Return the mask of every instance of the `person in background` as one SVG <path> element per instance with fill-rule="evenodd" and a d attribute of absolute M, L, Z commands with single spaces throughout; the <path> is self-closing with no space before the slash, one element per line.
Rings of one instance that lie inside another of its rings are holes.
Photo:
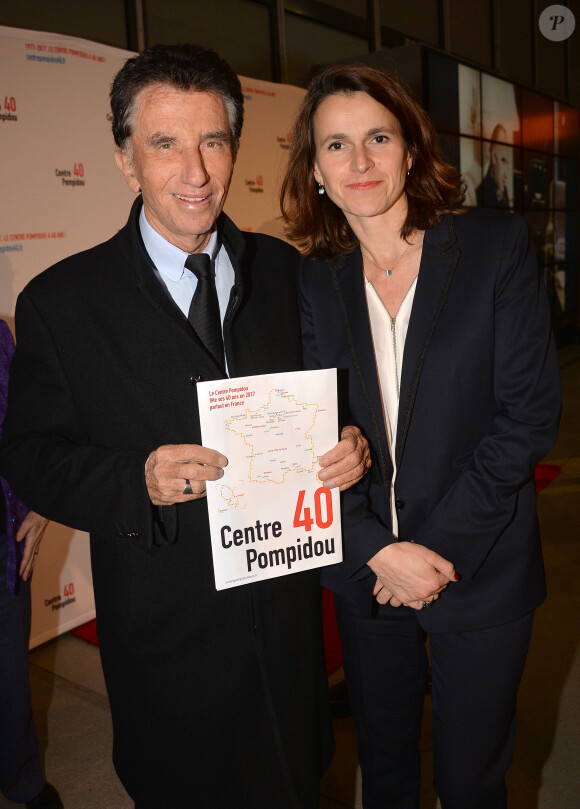
<path fill-rule="evenodd" d="M 115 767 L 137 809 L 316 809 L 320 777 L 333 752 L 323 651 L 319 573 L 315 570 L 215 591 L 205 481 L 219 479 L 228 460 L 217 450 L 202 445 L 196 388 L 198 381 L 302 369 L 296 274 L 298 255 L 294 248 L 274 238 L 240 231 L 222 211 L 234 167 L 243 119 L 243 99 L 239 78 L 214 51 L 194 45 L 156 46 L 127 61 L 113 81 L 111 99 L 117 163 L 136 198 L 127 225 L 106 243 L 66 259 L 35 278 L 19 296 L 16 311 L 17 346 L 12 367 L 9 402 L 0 454 L 0 469 L 21 496 L 50 518 L 91 533 L 91 558 L 100 649 L 113 720 Z M 322 458 L 324 484 L 345 486 L 358 480 L 367 468 L 365 446 L 358 429 L 344 427 L 344 439 Z"/>
<path fill-rule="evenodd" d="M 488 170 L 482 182 L 476 189 L 477 205 L 488 207 L 503 208 L 510 208 L 508 191 L 509 147 L 505 145 L 507 138 L 506 129 L 499 123 L 494 129 L 492 135 L 492 141 L 489 145 L 489 152 L 490 156 Z"/>
<path fill-rule="evenodd" d="M 32 713 L 28 663 L 28 649 L 31 613 L 30 582 L 40 542 L 44 533 L 48 520 L 28 508 L 17 498 L 4 478 L 0 478 L 0 791 L 8 800 L 26 804 L 27 809 L 62 809 L 63 805 L 55 788 L 45 780 L 41 764 L 37 732 Z M 6 409 L 9 370 L 14 348 L 14 342 L 8 325 L 0 319 L 0 432 Z"/>
<path fill-rule="evenodd" d="M 505 775 L 513 755 L 516 696 L 531 636 L 534 611 L 545 598 L 545 582 L 536 511 L 534 469 L 556 439 L 560 409 L 559 373 L 546 297 L 525 223 L 518 217 L 477 208 L 464 211 L 460 173 L 442 160 L 432 122 L 400 83 L 390 75 L 365 65 L 338 65 L 313 78 L 296 118 L 288 168 L 282 191 L 282 209 L 290 233 L 306 254 L 298 274 L 305 364 L 307 368 L 337 367 L 348 375 L 348 410 L 370 442 L 373 457 L 372 478 L 343 493 L 344 561 L 323 571 L 322 583 L 334 591 L 343 650 L 345 674 L 356 723 L 364 809 L 418 809 L 420 781 L 419 739 L 428 665 L 425 645 L 428 636 L 432 669 L 434 781 L 443 809 L 506 809 Z"/>

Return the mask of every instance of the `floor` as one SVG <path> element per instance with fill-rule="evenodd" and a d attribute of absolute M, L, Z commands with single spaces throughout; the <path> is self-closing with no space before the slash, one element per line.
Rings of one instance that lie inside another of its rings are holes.
<path fill-rule="evenodd" d="M 514 763 L 509 773 L 510 809 L 578 809 L 580 803 L 580 523 L 580 346 L 574 345 L 559 351 L 565 402 L 559 441 L 545 460 L 562 466 L 562 472 L 539 495 L 539 513 L 543 536 L 549 591 L 548 602 L 538 611 L 532 646 L 519 697 L 518 716 L 518 737 Z M 111 763 L 111 722 L 97 648 L 73 636 L 65 635 L 32 651 L 29 659 L 35 713 L 44 752 L 48 778 L 57 786 L 67 809 L 132 809 L 132 804 L 119 783 Z M 357 771 L 354 728 L 351 718 L 335 718 L 337 754 L 322 783 L 321 809 L 360 809 L 360 777 Z M 438 800 L 431 786 L 430 729 L 430 698 L 426 697 L 422 745 L 424 776 L 421 809 L 435 809 Z M 15 805 L 0 796 L 0 809 L 14 809 Z M 331 682 L 341 679 L 337 672 Z"/>

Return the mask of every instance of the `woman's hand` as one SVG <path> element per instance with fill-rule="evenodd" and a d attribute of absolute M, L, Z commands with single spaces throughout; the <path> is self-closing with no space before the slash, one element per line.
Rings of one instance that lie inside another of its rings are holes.
<path fill-rule="evenodd" d="M 450 582 L 458 580 L 453 564 L 426 547 L 410 542 L 397 542 L 382 548 L 367 564 L 378 577 L 373 592 L 380 604 L 388 603 L 396 607 L 403 605 L 419 610 L 427 602 L 431 603 Z"/>

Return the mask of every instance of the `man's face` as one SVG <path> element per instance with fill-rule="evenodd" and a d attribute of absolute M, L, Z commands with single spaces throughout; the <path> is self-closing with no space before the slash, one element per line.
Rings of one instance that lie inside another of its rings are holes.
<path fill-rule="evenodd" d="M 507 183 L 508 161 L 508 154 L 507 147 L 493 143 L 490 150 L 490 173 L 496 185 L 497 189 L 498 197 L 502 196 L 506 190 Z"/>
<path fill-rule="evenodd" d="M 133 192 L 141 191 L 147 220 L 154 229 L 170 242 L 187 252 L 201 252 L 207 243 L 216 220 L 224 205 L 231 179 L 235 158 L 226 108 L 220 96 L 212 93 L 179 90 L 166 85 L 153 85 L 142 90 L 136 100 L 133 131 L 129 149 L 116 151 L 116 160 Z"/>

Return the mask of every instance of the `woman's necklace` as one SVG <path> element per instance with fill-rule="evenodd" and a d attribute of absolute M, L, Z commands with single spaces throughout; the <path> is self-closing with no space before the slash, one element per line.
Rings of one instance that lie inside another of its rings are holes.
<path fill-rule="evenodd" d="M 393 265 L 391 269 L 386 269 L 377 264 L 361 247 L 361 251 L 364 257 L 370 261 L 375 267 L 383 272 L 387 277 L 391 276 L 398 266 L 403 257 L 407 252 L 412 245 L 408 243 L 406 248 L 404 250 L 399 256 Z"/>

